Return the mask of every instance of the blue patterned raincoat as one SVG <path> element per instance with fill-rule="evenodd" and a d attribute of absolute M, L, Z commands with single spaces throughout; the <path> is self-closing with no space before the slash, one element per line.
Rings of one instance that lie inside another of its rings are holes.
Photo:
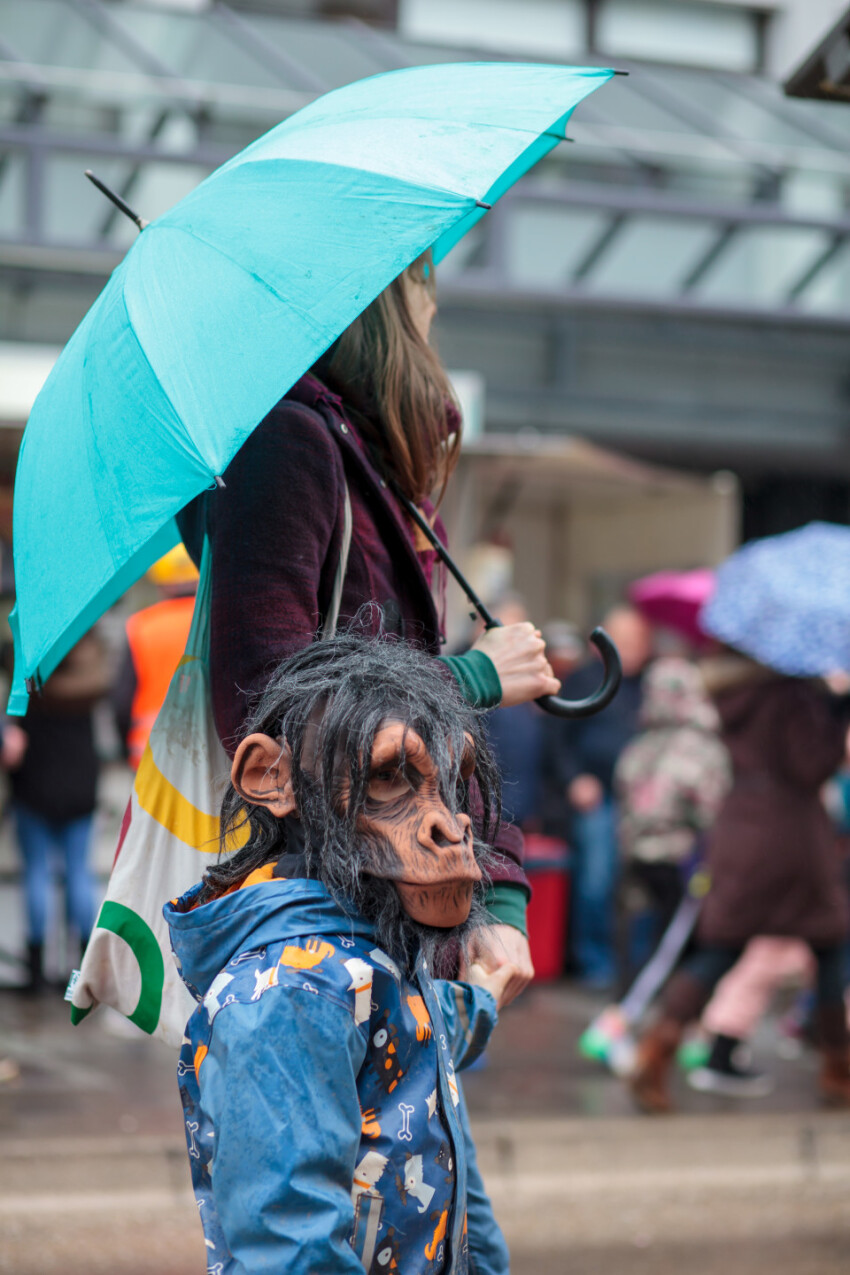
<path fill-rule="evenodd" d="M 404 1275 L 505 1274 L 504 1246 L 495 1228 L 477 1173 L 454 1070 L 473 1062 L 485 1046 L 497 1018 L 491 994 L 461 983 L 432 981 L 421 961 L 410 979 L 376 946 L 370 925 L 342 912 L 319 881 L 274 879 L 264 868 L 238 891 L 195 908 L 197 887 L 165 910 L 182 976 L 199 1003 L 187 1026 L 178 1068 L 194 1190 L 204 1230 L 210 1275 L 339 1275 L 398 1271 Z"/>

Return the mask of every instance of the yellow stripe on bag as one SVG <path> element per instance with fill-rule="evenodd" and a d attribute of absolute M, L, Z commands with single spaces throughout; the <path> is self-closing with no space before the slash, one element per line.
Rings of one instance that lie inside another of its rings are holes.
<path fill-rule="evenodd" d="M 149 744 L 143 755 L 137 774 L 134 787 L 141 808 L 180 841 L 204 853 L 216 853 L 219 849 L 220 819 L 199 809 L 183 796 L 158 768 Z M 250 831 L 247 823 L 231 835 L 229 849 L 238 849 L 247 842 Z"/>

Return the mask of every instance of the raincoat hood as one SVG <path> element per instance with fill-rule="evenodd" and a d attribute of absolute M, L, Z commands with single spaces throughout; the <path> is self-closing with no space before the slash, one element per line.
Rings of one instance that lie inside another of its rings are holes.
<path fill-rule="evenodd" d="M 350 938 L 374 939 L 373 928 L 363 917 L 353 911 L 343 918 L 339 907 L 325 886 L 316 880 L 279 878 L 247 886 L 199 906 L 195 904 L 201 885 L 196 885 L 179 899 L 166 904 L 163 911 L 170 930 L 172 947 L 184 981 L 194 996 L 203 998 L 222 969 L 239 953 L 260 948 L 272 942 L 326 934 L 339 935 L 342 927 Z"/>
<path fill-rule="evenodd" d="M 714 732 L 719 728 L 718 714 L 707 693 L 703 679 L 698 668 L 688 660 L 670 657 L 656 660 L 643 678 L 640 723 L 643 728 L 687 727 Z"/>

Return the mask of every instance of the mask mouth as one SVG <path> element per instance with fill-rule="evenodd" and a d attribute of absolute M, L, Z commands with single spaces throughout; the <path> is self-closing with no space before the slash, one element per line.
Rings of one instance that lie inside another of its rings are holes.
<path fill-rule="evenodd" d="M 468 920 L 472 907 L 476 885 L 483 877 L 476 864 L 476 876 L 467 875 L 428 883 L 397 880 L 393 882 L 404 910 L 411 919 L 423 925 L 439 929 L 449 929 L 462 925 Z"/>

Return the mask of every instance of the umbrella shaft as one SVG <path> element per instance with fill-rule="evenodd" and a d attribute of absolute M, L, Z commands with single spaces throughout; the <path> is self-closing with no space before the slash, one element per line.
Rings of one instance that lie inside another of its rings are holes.
<path fill-rule="evenodd" d="M 461 571 L 438 536 L 417 507 L 393 484 L 397 496 L 416 524 L 433 546 L 441 560 L 460 586 L 488 629 L 502 626 L 501 622 L 494 618 Z"/>

